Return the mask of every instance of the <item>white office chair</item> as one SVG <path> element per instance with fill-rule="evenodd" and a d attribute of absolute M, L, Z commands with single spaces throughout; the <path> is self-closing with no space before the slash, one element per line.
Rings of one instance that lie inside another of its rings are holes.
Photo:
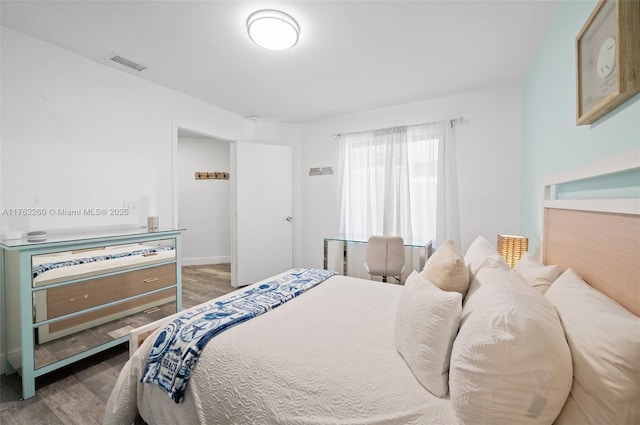
<path fill-rule="evenodd" d="M 382 281 L 387 283 L 387 276 L 394 276 L 399 281 L 404 268 L 404 244 L 402 238 L 395 236 L 391 237 L 385 236 L 371 236 L 368 241 L 366 252 L 366 257 L 364 267 L 367 272 L 373 276 L 382 276 Z"/>

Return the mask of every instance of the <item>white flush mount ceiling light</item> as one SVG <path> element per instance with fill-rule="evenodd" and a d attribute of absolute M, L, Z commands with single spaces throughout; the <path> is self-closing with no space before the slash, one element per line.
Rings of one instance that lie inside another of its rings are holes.
<path fill-rule="evenodd" d="M 248 34 L 252 41 L 262 47 L 273 50 L 284 50 L 292 47 L 298 42 L 299 36 L 299 27 L 296 21 L 290 16 L 283 12 L 275 10 L 260 10 L 250 15 L 247 21 L 247 28 Z"/>

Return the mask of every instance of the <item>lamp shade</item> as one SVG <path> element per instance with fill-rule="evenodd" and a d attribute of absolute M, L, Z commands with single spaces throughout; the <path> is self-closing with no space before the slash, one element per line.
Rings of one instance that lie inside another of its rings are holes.
<path fill-rule="evenodd" d="M 497 250 L 500 254 L 507 262 L 511 268 L 514 268 L 524 253 L 528 251 L 528 238 L 522 236 L 506 235 L 498 235 L 497 244 Z"/>
<path fill-rule="evenodd" d="M 275 10 L 261 10 L 250 15 L 247 21 L 247 29 L 249 37 L 258 45 L 267 49 L 274 50 L 284 50 L 292 47 L 298 42 L 300 29 L 296 21 L 290 16 L 283 12 Z"/>

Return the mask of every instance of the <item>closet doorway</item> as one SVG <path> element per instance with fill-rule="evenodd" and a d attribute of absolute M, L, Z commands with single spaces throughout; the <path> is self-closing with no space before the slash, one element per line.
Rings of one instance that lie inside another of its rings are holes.
<path fill-rule="evenodd" d="M 174 166 L 177 179 L 177 214 L 179 227 L 186 229 L 182 237 L 182 266 L 189 266 L 219 264 L 229 264 L 231 260 L 231 234 L 230 230 L 231 216 L 231 187 L 229 179 L 221 178 L 214 179 L 204 178 L 196 179 L 196 173 L 230 173 L 230 142 L 179 128 L 177 132 L 177 145 L 176 162 Z"/>

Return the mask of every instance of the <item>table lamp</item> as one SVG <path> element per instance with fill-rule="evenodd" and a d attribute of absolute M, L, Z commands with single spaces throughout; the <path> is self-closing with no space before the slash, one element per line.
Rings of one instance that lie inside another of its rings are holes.
<path fill-rule="evenodd" d="M 508 235 L 498 235 L 497 244 L 497 250 L 507 262 L 510 266 L 513 269 L 523 255 L 528 249 L 528 238 L 522 236 Z"/>

